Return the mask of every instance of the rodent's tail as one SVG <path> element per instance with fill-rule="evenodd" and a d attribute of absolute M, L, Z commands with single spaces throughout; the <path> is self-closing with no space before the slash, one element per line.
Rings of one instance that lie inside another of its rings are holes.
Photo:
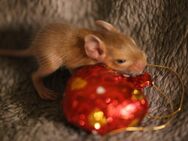
<path fill-rule="evenodd" d="M 0 49 L 0 56 L 16 57 L 27 57 L 32 56 L 32 50 L 31 52 L 30 48 L 22 50 L 18 50 L 4 49 Z"/>

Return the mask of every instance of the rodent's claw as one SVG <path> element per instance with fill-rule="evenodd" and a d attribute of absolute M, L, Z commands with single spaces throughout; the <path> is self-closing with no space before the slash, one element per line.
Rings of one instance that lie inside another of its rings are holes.
<path fill-rule="evenodd" d="M 40 97 L 45 100 L 56 100 L 58 95 L 57 93 L 51 90 L 47 89 L 44 90 L 39 93 L 39 95 Z"/>

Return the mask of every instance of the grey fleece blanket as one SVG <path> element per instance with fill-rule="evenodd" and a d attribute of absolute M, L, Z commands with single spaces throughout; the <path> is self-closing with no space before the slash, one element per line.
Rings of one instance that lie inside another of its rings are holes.
<path fill-rule="evenodd" d="M 38 29 L 42 26 L 48 23 L 57 21 L 68 22 L 79 26 L 90 27 L 94 27 L 94 21 L 97 19 L 102 19 L 112 23 L 124 33 L 133 37 L 141 48 L 148 54 L 148 61 L 151 63 L 165 65 L 171 67 L 180 74 L 185 86 L 185 97 L 183 105 L 183 111 L 176 116 L 168 127 L 162 130 L 157 131 L 139 132 L 124 132 L 120 134 L 110 136 L 105 140 L 114 141 L 185 141 L 188 137 L 188 102 L 187 98 L 188 84 L 188 49 L 187 45 L 188 41 L 188 4 L 187 0 L 75 0 L 24 0 L 13 0 L 9 1 L 5 0 L 0 0 L 0 48 L 20 49 L 29 47 L 32 39 Z M 31 72 L 36 69 L 36 64 L 32 58 L 24 59 L 20 59 L 0 57 L 0 140 L 3 141 L 93 141 L 103 140 L 99 136 L 88 134 L 78 128 L 73 127 L 66 122 L 59 104 L 62 97 L 60 96 L 58 100 L 53 102 L 47 101 L 43 101 L 36 93 L 32 84 L 30 77 Z M 167 93 L 177 108 L 181 92 L 180 85 L 174 76 L 167 71 L 163 70 L 148 69 L 152 74 L 157 84 Z M 147 94 L 150 105 L 150 113 L 155 114 L 165 114 L 170 107 L 168 102 L 151 89 Z M 54 89 L 61 90 L 63 96 L 63 90 L 69 74 L 66 70 L 61 69 L 44 80 L 47 86 Z M 166 121 L 158 121 L 145 119 L 143 124 L 152 125 L 157 124 L 161 124 Z"/>

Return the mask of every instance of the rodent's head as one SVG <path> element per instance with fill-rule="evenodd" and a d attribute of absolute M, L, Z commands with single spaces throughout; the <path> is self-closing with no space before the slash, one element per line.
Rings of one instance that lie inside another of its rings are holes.
<path fill-rule="evenodd" d="M 109 67 L 122 73 L 129 74 L 138 74 L 142 73 L 144 69 L 147 64 L 147 58 L 145 53 L 138 48 L 135 42 L 132 38 L 125 35 L 124 35 L 116 30 L 112 25 L 106 22 L 102 21 L 97 21 L 97 24 L 105 29 L 106 29 L 106 31 L 100 32 L 98 32 L 94 34 L 87 35 L 85 38 L 85 49 L 86 53 L 89 57 L 107 65 Z"/>

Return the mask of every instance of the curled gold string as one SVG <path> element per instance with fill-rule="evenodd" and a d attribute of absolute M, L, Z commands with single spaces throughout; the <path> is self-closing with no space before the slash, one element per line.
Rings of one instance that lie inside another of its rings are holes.
<path fill-rule="evenodd" d="M 159 87 L 154 84 L 153 83 L 153 87 L 161 96 L 165 97 L 165 98 L 170 105 L 172 110 L 174 109 L 172 102 L 173 101 L 169 101 L 171 100 L 166 96 L 164 92 L 162 92 L 162 91 Z M 161 116 L 153 116 L 148 114 L 147 116 L 150 118 L 157 119 L 162 119 L 169 118 L 174 115 L 176 114 L 173 112 L 167 115 Z"/>
<path fill-rule="evenodd" d="M 155 67 L 165 69 L 170 71 L 175 74 L 179 81 L 181 85 L 182 93 L 181 95 L 179 107 L 172 113 L 168 115 L 165 116 L 170 117 L 181 111 L 182 109 L 184 99 L 184 95 L 185 91 L 184 88 L 184 84 L 179 74 L 171 68 L 164 66 L 152 64 L 148 64 L 149 67 Z M 159 90 L 159 88 L 155 87 L 153 88 L 155 88 Z"/>
<path fill-rule="evenodd" d="M 173 119 L 176 114 L 181 111 L 183 105 L 184 97 L 184 84 L 179 74 L 176 72 L 171 68 L 165 66 L 152 64 L 148 64 L 147 66 L 149 67 L 153 67 L 158 68 L 165 69 L 175 74 L 175 75 L 178 79 L 180 82 L 182 90 L 182 94 L 181 95 L 179 107 L 174 111 L 172 113 L 162 116 L 153 116 L 149 115 L 149 117 L 156 119 L 163 119 L 168 118 L 168 121 L 165 123 L 160 125 L 154 126 L 148 126 L 144 127 L 140 126 L 136 127 L 127 127 L 114 130 L 107 134 L 106 136 L 120 133 L 126 131 L 144 131 L 159 130 L 163 129 L 168 126 Z M 174 107 L 173 109 L 172 99 L 171 102 L 169 99 L 159 87 L 154 84 L 153 83 L 153 88 L 161 95 L 165 97 L 165 99 L 169 102 L 172 109 L 173 111 Z"/>

